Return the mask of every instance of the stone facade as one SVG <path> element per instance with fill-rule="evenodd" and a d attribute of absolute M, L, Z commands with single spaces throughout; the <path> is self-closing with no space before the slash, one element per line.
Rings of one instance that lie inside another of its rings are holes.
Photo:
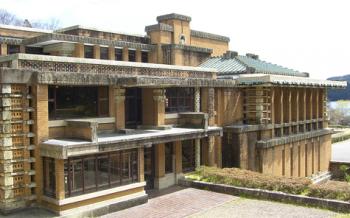
<path fill-rule="evenodd" d="M 183 174 L 201 165 L 224 167 L 238 167 L 270 174 L 297 177 L 308 176 L 321 171 L 327 171 L 330 158 L 330 132 L 327 128 L 326 95 L 327 88 L 340 88 L 346 85 L 341 82 L 311 80 L 303 73 L 274 72 L 270 75 L 258 75 L 249 67 L 234 79 L 220 77 L 217 69 L 197 66 L 215 56 L 227 55 L 227 59 L 238 55 L 232 52 L 227 53 L 229 37 L 194 30 L 190 28 L 191 17 L 177 14 L 170 14 L 157 17 L 158 24 L 145 27 L 146 36 L 132 35 L 78 26 L 68 27 L 51 33 L 28 28 L 0 27 L 0 85 L 1 89 L 0 134 L 0 208 L 3 213 L 37 204 L 63 215 L 71 213 L 72 209 L 117 208 L 144 202 L 147 197 L 145 189 L 160 189 L 176 184 Z M 61 103 L 68 101 L 72 104 L 86 102 L 73 108 Z M 117 181 L 112 176 L 119 176 Z"/>

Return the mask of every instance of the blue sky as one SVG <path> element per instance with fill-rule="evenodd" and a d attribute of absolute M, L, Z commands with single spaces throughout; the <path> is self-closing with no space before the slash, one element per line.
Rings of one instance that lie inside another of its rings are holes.
<path fill-rule="evenodd" d="M 243 54 L 248 52 L 258 54 L 261 59 L 301 71 L 310 73 L 311 77 L 324 79 L 328 77 L 346 74 L 350 74 L 350 15 L 349 11 L 350 1 L 344 0 L 283 0 L 230 0 L 217 0 L 213 1 L 201 0 L 174 0 L 170 1 L 152 0 L 137 1 L 103 0 L 62 0 L 58 1 L 40 0 L 0 0 L 0 7 L 18 15 L 21 19 L 27 19 L 31 21 L 46 20 L 53 18 L 59 19 L 62 27 L 70 26 L 78 24 L 93 27 L 101 28 L 130 33 L 144 34 L 144 26 L 156 23 L 156 16 L 174 12 L 192 16 L 191 28 L 198 30 L 225 35 L 231 37 L 230 49 Z"/>

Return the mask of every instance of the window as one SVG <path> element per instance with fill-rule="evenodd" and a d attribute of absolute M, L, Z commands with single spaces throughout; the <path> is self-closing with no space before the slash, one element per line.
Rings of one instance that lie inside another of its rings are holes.
<path fill-rule="evenodd" d="M 128 57 L 128 61 L 133 62 L 137 61 L 136 60 L 136 51 L 134 50 L 128 50 L 128 54 L 129 52 Z"/>
<path fill-rule="evenodd" d="M 18 45 L 7 45 L 7 54 L 10 54 L 8 55 L 13 54 L 20 53 L 20 46 Z"/>
<path fill-rule="evenodd" d="M 141 56 L 141 62 L 146 63 L 150 62 L 148 60 L 148 52 L 144 51 L 142 51 Z"/>
<path fill-rule="evenodd" d="M 195 151 L 194 140 L 185 140 L 187 141 L 182 141 L 182 166 L 183 172 L 187 172 L 194 171 L 195 169 Z"/>
<path fill-rule="evenodd" d="M 188 112 L 193 111 L 194 105 L 194 98 L 193 100 L 194 93 L 194 89 L 192 88 L 169 88 L 167 89 L 166 90 L 166 99 L 167 97 L 166 106 L 166 112 L 171 112 L 169 113 L 178 112 Z"/>
<path fill-rule="evenodd" d="M 82 87 L 60 86 L 49 86 L 49 97 L 48 101 L 49 107 L 49 118 L 52 119 L 81 118 L 88 117 L 99 117 L 108 116 L 109 112 L 109 98 L 108 87 Z"/>
<path fill-rule="evenodd" d="M 100 59 L 108 60 L 109 59 L 108 55 L 109 51 L 108 47 L 100 47 Z"/>
<path fill-rule="evenodd" d="M 69 197 L 115 187 L 138 182 L 138 153 L 136 149 L 120 151 L 106 154 L 102 154 L 70 158 L 65 161 L 65 166 L 64 170 L 65 178 L 65 186 L 66 196 Z"/>
<path fill-rule="evenodd" d="M 115 48 L 115 60 L 121 61 L 123 57 L 122 58 L 123 54 L 123 50 L 119 48 Z"/>
<path fill-rule="evenodd" d="M 25 47 L 25 53 L 30 54 L 44 54 L 43 49 L 44 48 L 38 47 Z"/>
<path fill-rule="evenodd" d="M 172 173 L 173 171 L 173 143 L 166 143 L 165 146 L 165 173 Z"/>
<path fill-rule="evenodd" d="M 55 160 L 52 158 L 43 157 L 43 177 L 44 181 L 43 182 L 44 184 L 43 191 L 46 196 L 49 196 L 54 198 L 56 196 L 55 192 L 56 194 L 55 167 Z"/>
<path fill-rule="evenodd" d="M 85 45 L 84 48 L 84 57 L 87 58 L 95 58 L 93 57 L 94 55 L 94 50 L 93 46 L 87 45 Z"/>

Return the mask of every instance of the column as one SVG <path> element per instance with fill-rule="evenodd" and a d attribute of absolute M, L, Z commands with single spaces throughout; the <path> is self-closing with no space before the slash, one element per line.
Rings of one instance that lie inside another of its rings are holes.
<path fill-rule="evenodd" d="M 138 148 L 138 168 L 139 178 L 139 182 L 143 182 L 144 180 L 144 148 L 142 147 L 140 148 Z"/>
<path fill-rule="evenodd" d="M 213 136 L 208 136 L 208 165 L 211 166 L 215 166 L 215 137 Z"/>
<path fill-rule="evenodd" d="M 113 46 L 109 46 L 108 51 L 109 55 L 108 53 L 109 60 L 115 60 L 115 47 Z"/>
<path fill-rule="evenodd" d="M 165 89 L 154 89 L 153 92 L 153 97 L 154 105 L 153 109 L 154 119 L 153 124 L 156 126 L 164 125 L 165 119 L 165 100 L 166 98 L 165 93 Z"/>
<path fill-rule="evenodd" d="M 128 61 L 129 59 L 129 52 L 127 47 L 124 47 L 122 53 L 122 61 Z"/>
<path fill-rule="evenodd" d="M 182 145 L 181 141 L 175 141 L 174 144 L 175 161 L 175 173 L 177 174 L 181 174 L 182 172 Z"/>
<path fill-rule="evenodd" d="M 65 192 L 64 175 L 64 160 L 62 159 L 55 159 L 55 166 L 56 184 L 56 198 L 57 200 L 61 200 L 65 198 Z"/>
<path fill-rule="evenodd" d="M 209 88 L 208 91 L 208 125 L 211 126 L 215 125 L 215 89 L 213 88 Z"/>
<path fill-rule="evenodd" d="M 84 44 L 81 43 L 77 43 L 75 44 L 74 57 L 80 58 L 84 58 Z"/>
<path fill-rule="evenodd" d="M 25 46 L 24 45 L 20 45 L 20 53 L 25 53 Z"/>
<path fill-rule="evenodd" d="M 200 139 L 195 139 L 195 158 L 196 168 L 200 167 L 200 162 L 201 156 L 200 158 L 201 151 L 200 153 L 201 146 Z M 194 92 L 194 111 L 196 112 L 200 112 L 200 89 L 199 87 L 195 87 Z"/>
<path fill-rule="evenodd" d="M 116 129 L 121 129 L 125 128 L 125 89 L 117 88 L 114 89 L 115 99 L 115 123 Z"/>
<path fill-rule="evenodd" d="M 41 201 L 42 191 L 42 180 L 43 182 L 42 175 L 42 160 L 41 155 L 40 146 L 43 141 L 47 140 L 49 136 L 48 119 L 48 85 L 35 85 L 32 89 L 34 99 L 33 104 L 35 109 L 34 116 L 34 120 L 37 120 L 34 124 L 35 142 L 35 172 L 36 170 L 35 181 L 36 185 L 35 192 L 39 203 Z"/>
<path fill-rule="evenodd" d="M 200 89 L 199 87 L 195 87 L 194 92 L 194 111 L 196 112 L 200 112 L 200 103 L 201 105 L 200 96 Z"/>
<path fill-rule="evenodd" d="M 0 46 L 0 56 L 5 55 L 7 55 L 7 44 L 2 43 L 1 45 L 0 43 L 1 48 Z"/>
<path fill-rule="evenodd" d="M 94 45 L 93 50 L 94 50 L 93 54 L 93 58 L 96 59 L 100 59 L 100 46 L 98 45 Z"/>
<path fill-rule="evenodd" d="M 141 49 L 137 49 L 136 52 L 136 62 L 142 62 L 142 53 Z"/>
<path fill-rule="evenodd" d="M 155 147 L 155 177 L 158 179 L 165 176 L 165 145 L 163 142 L 162 144 L 158 144 L 154 145 Z M 156 183 L 157 185 L 157 182 Z"/>

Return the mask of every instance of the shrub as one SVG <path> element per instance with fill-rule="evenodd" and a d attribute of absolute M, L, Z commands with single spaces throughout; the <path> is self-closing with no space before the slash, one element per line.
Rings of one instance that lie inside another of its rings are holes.
<path fill-rule="evenodd" d="M 256 172 L 234 168 L 226 168 L 222 169 L 211 167 L 200 167 L 195 174 L 198 176 L 199 180 L 216 183 L 251 188 L 256 188 L 275 191 L 279 191 L 294 194 L 300 194 L 306 191 L 309 185 L 311 184 L 311 180 L 306 178 L 290 178 L 258 173 Z"/>
<path fill-rule="evenodd" d="M 327 183 L 318 185 L 310 185 L 309 187 L 308 196 L 323 198 L 330 199 L 334 199 L 346 201 L 350 201 L 350 184 L 346 182 L 336 181 L 328 181 Z"/>

